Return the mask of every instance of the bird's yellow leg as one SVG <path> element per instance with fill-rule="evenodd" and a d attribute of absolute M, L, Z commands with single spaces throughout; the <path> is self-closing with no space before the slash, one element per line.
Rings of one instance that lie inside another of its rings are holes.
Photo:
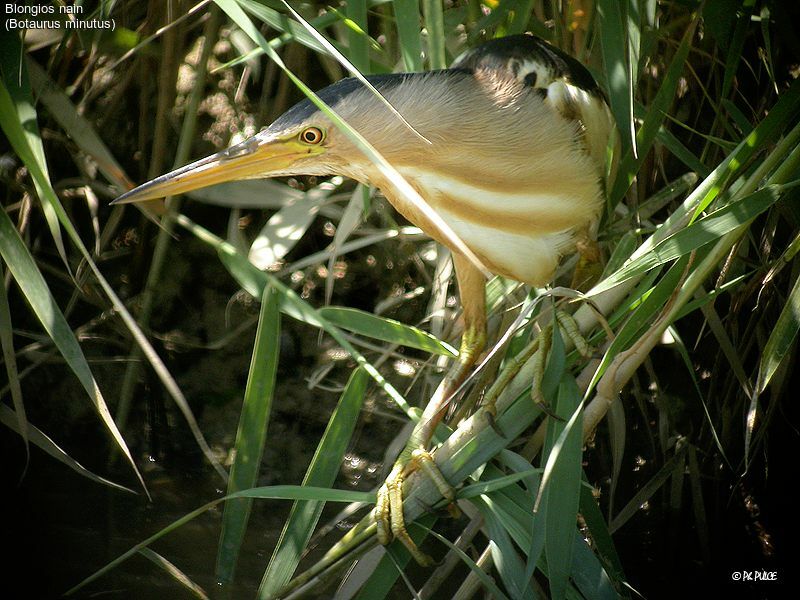
<path fill-rule="evenodd" d="M 386 480 L 377 493 L 375 515 L 378 541 L 386 546 L 394 537 L 402 542 L 420 565 L 429 565 L 433 563 L 431 558 L 419 550 L 407 533 L 403 515 L 403 484 L 410 474 L 420 468 L 433 480 L 443 497 L 450 499 L 454 498 L 452 488 L 436 467 L 427 448 L 435 430 L 445 413 L 450 399 L 464 380 L 486 345 L 487 337 L 486 328 L 485 281 L 481 272 L 459 254 L 453 254 L 463 310 L 465 328 L 462 338 L 458 360 L 435 391 Z"/>
<path fill-rule="evenodd" d="M 584 236 L 578 240 L 576 247 L 578 254 L 578 261 L 574 269 L 571 286 L 575 290 L 586 291 L 599 280 L 603 270 L 603 266 L 602 255 L 599 244 L 586 233 Z"/>

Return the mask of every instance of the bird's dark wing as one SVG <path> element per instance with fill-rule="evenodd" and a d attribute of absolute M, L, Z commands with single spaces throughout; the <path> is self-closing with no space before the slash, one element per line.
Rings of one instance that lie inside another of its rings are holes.
<path fill-rule="evenodd" d="M 602 96 L 602 92 L 590 72 L 579 61 L 538 37 L 531 35 L 514 35 L 501 38 L 496 38 L 466 52 L 454 62 L 453 67 L 473 70 L 482 69 L 502 70 L 525 84 L 535 88 L 545 90 L 554 82 L 560 80 L 593 94 Z"/>
<path fill-rule="evenodd" d="M 535 89 L 546 103 L 552 107 L 561 117 L 577 125 L 582 135 L 585 147 L 597 164 L 600 172 L 604 172 L 608 141 L 614 130 L 613 120 L 604 95 L 589 70 L 574 58 L 536 36 L 528 35 L 515 35 L 491 40 L 466 52 L 455 61 L 452 68 L 472 71 L 477 77 L 512 78 L 524 85 Z"/>

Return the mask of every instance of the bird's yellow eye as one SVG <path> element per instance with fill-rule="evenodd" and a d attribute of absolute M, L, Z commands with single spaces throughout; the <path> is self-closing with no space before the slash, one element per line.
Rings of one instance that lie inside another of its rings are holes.
<path fill-rule="evenodd" d="M 315 127 L 308 127 L 301 132 L 299 136 L 300 140 L 307 144 L 314 145 L 318 144 L 322 141 L 324 137 L 323 132 L 319 128 Z"/>

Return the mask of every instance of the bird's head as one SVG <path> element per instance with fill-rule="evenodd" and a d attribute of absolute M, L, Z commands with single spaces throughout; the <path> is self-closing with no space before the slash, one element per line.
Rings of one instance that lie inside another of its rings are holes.
<path fill-rule="evenodd" d="M 371 163 L 330 120 L 307 98 L 295 105 L 269 126 L 254 136 L 227 149 L 179 168 L 150 181 L 120 196 L 114 203 L 139 202 L 187 192 L 220 183 L 244 179 L 299 175 L 320 175 L 341 174 L 368 182 Z M 351 126 L 368 137 L 381 149 L 408 148 L 409 144 L 400 142 L 412 138 L 417 134 L 357 79 L 347 78 L 320 90 L 317 95 Z M 399 103 L 398 109 L 404 114 L 415 114 L 414 105 L 422 100 L 413 91 L 425 76 L 418 74 L 394 74 L 368 77 L 370 81 L 389 101 Z"/>

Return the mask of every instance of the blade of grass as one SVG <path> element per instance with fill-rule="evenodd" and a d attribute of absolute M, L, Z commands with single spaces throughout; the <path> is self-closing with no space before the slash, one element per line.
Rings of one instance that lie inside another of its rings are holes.
<path fill-rule="evenodd" d="M 367 5 L 366 0 L 348 0 L 345 9 L 346 16 L 356 25 L 358 29 L 351 27 L 346 27 L 346 32 L 348 44 L 348 58 L 358 71 L 364 73 L 370 73 L 369 46 L 370 40 L 365 32 L 368 31 L 367 18 Z"/>
<path fill-rule="evenodd" d="M 608 527 L 610 533 L 612 534 L 618 530 L 634 516 L 645 502 L 652 497 L 671 476 L 675 465 L 679 460 L 683 460 L 683 455 L 686 451 L 686 446 L 678 449 L 674 455 L 667 461 L 662 466 L 641 488 L 614 517 Z"/>
<path fill-rule="evenodd" d="M 531 547 L 531 536 L 533 531 L 532 522 L 530 517 L 535 499 L 535 491 L 524 490 L 518 486 L 508 486 L 500 490 L 481 497 L 480 501 L 485 503 L 503 529 L 521 549 Z M 521 589 L 523 581 L 530 581 L 521 571 L 516 571 L 513 575 L 518 580 L 517 586 Z M 490 534 L 489 538 L 493 539 Z"/>
<path fill-rule="evenodd" d="M 724 74 L 720 96 L 722 98 L 727 98 L 732 88 L 735 75 L 740 63 L 743 50 L 751 19 L 755 4 L 754 0 L 746 0 L 740 4 L 742 10 L 737 10 L 737 19 L 733 35 L 727 48 L 726 49 L 724 67 Z"/>
<path fill-rule="evenodd" d="M 429 67 L 433 70 L 444 69 L 448 67 L 446 55 L 445 44 L 444 18 L 442 0 L 422 0 L 422 4 L 425 27 L 427 34 L 427 43 Z"/>
<path fill-rule="evenodd" d="M 316 218 L 321 205 L 325 202 L 332 190 L 315 188 L 308 191 L 303 198 L 289 203 L 272 215 L 253 241 L 248 254 L 248 258 L 257 268 L 266 269 L 287 255 L 306 232 L 308 228 Z"/>
<path fill-rule="evenodd" d="M 374 493 L 359 492 L 350 490 L 346 490 L 297 486 L 267 486 L 240 491 L 211 501 L 188 513 L 137 544 L 65 592 L 64 596 L 70 596 L 79 591 L 87 585 L 113 570 L 128 559 L 143 549 L 229 499 L 242 498 L 252 498 L 282 500 L 313 500 L 317 501 L 350 503 L 355 502 L 374 503 L 375 499 Z"/>
<path fill-rule="evenodd" d="M 394 320 L 356 309 L 344 307 L 323 307 L 318 310 L 319 314 L 327 321 L 343 329 L 372 338 L 421 350 L 434 354 L 452 357 L 458 357 L 458 351 L 450 345 L 415 327 L 406 325 Z"/>
<path fill-rule="evenodd" d="M 573 559 L 573 542 L 580 496 L 583 431 L 580 415 L 581 397 L 574 379 L 566 376 L 559 387 L 555 411 L 563 419 L 569 419 L 566 424 L 551 419 L 548 428 L 548 438 L 553 439 L 542 479 L 542 486 L 548 496 L 547 513 L 544 517 L 545 535 L 545 555 L 547 559 L 550 592 L 555 599 L 566 597 Z M 551 470 L 548 484 L 548 466 Z"/>
<path fill-rule="evenodd" d="M 608 434 L 611 450 L 612 465 L 609 490 L 608 509 L 609 514 L 613 513 L 615 495 L 620 478 L 626 446 L 627 427 L 625 411 L 623 404 L 619 398 L 613 401 L 607 417 L 608 427 Z"/>
<path fill-rule="evenodd" d="M 32 86 L 40 102 L 47 108 L 49 113 L 61 126 L 74 142 L 96 162 L 98 168 L 108 181 L 116 185 L 119 189 L 124 190 L 132 189 L 135 185 L 130 179 L 95 130 L 91 123 L 80 113 L 68 97 L 36 62 L 28 58 L 27 63 Z"/>
<path fill-rule="evenodd" d="M 163 570 L 180 585 L 188 591 L 193 596 L 202 600 L 208 600 L 210 598 L 202 588 L 191 580 L 184 572 L 171 562 L 161 555 L 148 548 L 141 548 L 139 553 Z"/>
<path fill-rule="evenodd" d="M 695 526 L 701 551 L 703 558 L 707 562 L 711 560 L 710 540 L 708 524 L 702 490 L 701 471 L 698 464 L 696 448 L 689 444 L 688 453 L 688 469 L 692 499 L 693 512 L 695 519 Z"/>
<path fill-rule="evenodd" d="M 688 256 L 671 266 L 667 272 L 652 288 L 648 287 L 647 291 L 638 295 L 641 299 L 638 305 L 634 307 L 633 311 L 619 330 L 611 344 L 605 353 L 587 390 L 585 398 L 589 395 L 608 367 L 617 355 L 633 344 L 643 330 L 647 329 L 673 293 L 676 287 L 680 282 L 688 261 Z"/>
<path fill-rule="evenodd" d="M 507 600 L 507 596 L 499 589 L 490 576 L 486 573 L 464 552 L 446 538 L 429 528 L 425 528 L 428 533 L 447 546 L 451 551 L 456 553 L 463 563 L 467 565 L 471 572 L 475 573 L 493 599 L 502 600 Z M 418 527 L 422 527 L 418 521 L 413 524 Z"/>
<path fill-rule="evenodd" d="M 703 303 L 700 308 L 709 329 L 716 339 L 717 345 L 728 364 L 730 370 L 738 381 L 741 388 L 744 393 L 748 398 L 752 398 L 752 386 L 738 351 L 733 341 L 728 334 L 722 319 L 716 309 L 713 303 Z M 698 291 L 698 296 L 702 295 L 703 291 Z"/>
<path fill-rule="evenodd" d="M 118 448 L 122 451 L 133 470 L 143 489 L 147 491 L 146 485 L 124 440 L 111 415 L 105 400 L 79 344 L 66 319 L 57 304 L 27 247 L 4 210 L 0 210 L 0 254 L 37 318 L 85 390 L 101 419 L 112 436 Z M 0 95 L 0 105 L 6 100 Z M 0 86 L 0 94 L 5 91 L 4 87 Z"/>
<path fill-rule="evenodd" d="M 530 468 L 530 461 L 522 456 L 510 450 L 502 450 L 498 457 L 501 465 L 517 473 L 522 473 L 527 472 Z M 540 483 L 541 475 L 541 469 L 534 469 L 534 473 L 524 479 L 525 488 L 529 494 L 534 494 L 534 499 Z"/>
<path fill-rule="evenodd" d="M 647 115 L 635 137 L 635 144 L 623 151 L 616 179 L 609 195 L 611 206 L 617 206 L 629 188 L 645 159 L 654 141 L 677 91 L 686 59 L 692 46 L 692 42 L 699 19 L 693 18 L 685 33 L 677 50 L 666 72 L 654 99 L 648 109 Z M 633 107 L 627 105 L 628 92 L 621 89 L 624 82 L 627 86 L 627 75 L 629 73 L 617 58 L 612 77 L 617 87 L 616 95 L 625 94 L 625 111 L 631 110 L 631 125 Z M 620 118 L 621 107 L 614 108 L 614 100 L 612 95 L 612 110 L 616 118 Z M 626 116 L 624 122 L 626 128 L 629 122 Z M 617 104 L 622 104 L 622 100 L 618 99 Z M 622 131 L 624 137 L 629 132 Z"/>
<path fill-rule="evenodd" d="M 624 3 L 613 0 L 598 0 L 596 7 L 599 24 L 599 30 L 603 32 L 601 38 L 601 50 L 608 89 L 610 107 L 621 135 L 622 149 L 623 156 L 629 153 L 634 157 L 638 156 L 636 135 L 633 116 L 633 82 L 631 78 L 630 58 L 625 23 L 626 19 Z"/>
<path fill-rule="evenodd" d="M 614 578 L 619 581 L 624 581 L 625 577 L 623 567 L 607 525 L 596 499 L 594 497 L 591 486 L 587 485 L 584 473 L 584 483 L 581 487 L 579 510 L 589 529 L 596 551 L 600 556 L 604 564 L 608 565 Z"/>
<path fill-rule="evenodd" d="M 330 252 L 327 264 L 327 274 L 325 284 L 325 306 L 330 305 L 335 281 L 336 262 L 346 241 L 360 224 L 362 216 L 367 214 L 370 201 L 370 188 L 359 182 L 354 189 L 349 199 L 346 207 L 337 225 L 333 240 L 328 248 Z"/>
<path fill-rule="evenodd" d="M 22 438 L 24 444 L 26 457 L 26 470 L 30 455 L 28 432 L 28 423 L 14 348 L 13 331 L 11 315 L 5 284 L 5 270 L 0 263 L 0 341 L 5 369 L 8 379 L 8 388 L 11 394 L 16 420 L 16 430 Z"/>
<path fill-rule="evenodd" d="M 622 598 L 615 588 L 607 570 L 583 538 L 578 532 L 574 532 L 572 543 L 572 562 L 570 566 L 570 574 L 575 587 L 579 590 L 583 598 L 588 598 L 600 600 L 618 600 Z M 572 589 L 568 587 L 567 592 L 568 597 L 573 597 Z"/>
<path fill-rule="evenodd" d="M 361 368 L 356 368 L 353 372 L 340 398 L 339 403 L 330 419 L 309 466 L 303 481 L 303 486 L 328 487 L 332 486 L 339 471 L 358 419 L 365 396 L 367 383 L 367 373 Z M 262 579 L 258 594 L 259 599 L 269 597 L 285 585 L 292 577 L 311 537 L 324 507 L 324 502 L 303 501 L 294 503 L 278 542 Z"/>
<path fill-rule="evenodd" d="M 264 286 L 270 283 L 281 293 L 281 310 L 286 314 L 310 325 L 324 329 L 362 366 L 395 403 L 413 420 L 419 417 L 403 397 L 349 342 L 338 327 L 324 319 L 317 310 L 306 303 L 294 292 L 270 274 L 257 269 L 231 245 L 183 215 L 178 215 L 176 222 L 215 249 L 221 261 L 241 286 L 254 297 L 260 297 Z"/>
<path fill-rule="evenodd" d="M 14 144 L 10 130 L 14 130 L 14 135 L 22 135 L 30 153 L 42 170 L 45 180 L 49 181 L 46 159 L 39 129 L 37 113 L 32 97 L 26 63 L 20 35 L 7 33 L 0 37 L 0 84 L 2 84 L 4 105 L 0 111 L 0 124 L 14 146 L 18 146 L 20 141 Z M 33 182 L 38 195 L 43 213 L 55 245 L 68 273 L 73 273 L 68 259 L 56 209 L 47 199 L 47 194 L 41 179 L 34 177 Z"/>
<path fill-rule="evenodd" d="M 276 374 L 279 357 L 280 337 L 279 293 L 267 284 L 261 298 L 261 308 L 235 444 L 235 458 L 230 471 L 227 490 L 230 495 L 240 490 L 254 487 L 258 479 L 267 432 L 276 380 Z M 219 545 L 217 553 L 216 581 L 224 585 L 232 582 L 240 549 L 246 530 L 252 503 L 251 499 L 239 499 L 227 502 L 223 514 Z"/>
<path fill-rule="evenodd" d="M 418 0 L 394 0 L 393 5 L 395 19 L 400 45 L 401 56 L 406 71 L 418 72 L 423 70 L 423 62 L 422 47 L 420 35 L 420 6 Z"/>
<path fill-rule="evenodd" d="M 711 416 L 711 412 L 706 398 L 701 391 L 700 382 L 698 381 L 694 363 L 688 349 L 676 329 L 677 328 L 671 327 L 670 332 L 675 342 L 674 346 L 681 358 L 687 373 L 693 385 L 699 401 L 702 407 L 705 418 L 708 424 L 710 434 L 717 448 L 721 457 L 732 471 L 734 470 L 730 460 L 729 459 L 725 447 L 721 441 L 717 426 Z M 711 299 L 712 294 L 705 294 L 704 290 L 699 289 L 697 295 L 701 301 Z M 681 310 L 675 320 L 679 320 L 685 313 Z M 689 308 L 689 302 L 683 309 Z M 695 308 L 703 305 L 697 304 Z"/>
<path fill-rule="evenodd" d="M 32 424 L 27 423 L 27 433 L 30 443 L 37 447 L 79 474 L 95 482 L 126 492 L 136 494 L 134 490 L 104 478 L 90 471 L 71 457 L 48 436 Z M 19 418 L 11 409 L 3 404 L 0 404 L 0 422 L 20 434 L 18 423 Z"/>
<path fill-rule="evenodd" d="M 525 578 L 525 571 L 524 564 L 512 542 L 506 529 L 501 523 L 493 502 L 488 496 L 472 501 L 483 517 L 486 525 L 490 548 L 493 561 L 504 584 L 513 598 L 532 599 L 534 595 L 528 579 Z"/>
<path fill-rule="evenodd" d="M 647 253 L 636 258 L 605 279 L 592 290 L 592 295 L 598 294 L 624 281 L 642 275 L 651 269 L 686 255 L 718 239 L 762 213 L 779 200 L 784 188 L 781 186 L 769 185 L 737 201 L 721 208 L 661 241 Z"/>
<path fill-rule="evenodd" d="M 532 509 L 532 534 L 530 543 L 527 547 L 527 563 L 525 569 L 525 580 L 531 580 L 547 543 L 547 524 L 550 496 L 546 492 L 546 486 L 552 472 L 552 465 L 549 458 L 556 458 L 559 450 L 553 445 L 556 439 L 551 431 L 554 419 L 549 419 L 546 440 L 542 455 L 548 462 L 543 462 L 544 468 Z M 556 406 L 562 383 L 565 376 L 565 353 L 563 340 L 556 322 L 552 330 L 552 342 L 541 387 L 541 392 L 545 402 L 552 407 Z"/>
<path fill-rule="evenodd" d="M 307 32 L 303 26 L 279 11 L 268 7 L 254 0 L 237 0 L 244 10 L 262 21 L 271 28 L 284 33 L 268 41 L 270 47 L 275 50 L 291 42 L 296 42 L 303 45 L 316 52 L 325 52 L 324 47 L 312 36 Z M 344 15 L 339 11 L 329 10 L 310 20 L 314 27 L 320 29 L 325 29 L 340 21 Z M 223 71 L 263 55 L 265 52 L 260 46 L 246 54 L 218 66 L 213 72 Z M 379 0 L 367 3 L 371 7 L 385 2 L 387 0 Z"/>
<path fill-rule="evenodd" d="M 528 468 L 512 474 L 480 482 L 466 486 L 459 490 L 457 494 L 457 499 L 468 499 L 490 493 L 504 488 L 534 475 L 541 474 L 541 469 L 530 467 L 529 463 L 526 463 Z"/>
<path fill-rule="evenodd" d="M 627 5 L 624 10 L 625 14 L 624 21 L 625 25 L 628 54 L 628 79 L 630 83 L 630 92 L 631 102 L 634 101 L 633 93 L 639 78 L 642 53 L 642 24 L 647 22 L 647 15 L 640 14 L 644 12 L 641 0 L 628 0 Z"/>
<path fill-rule="evenodd" d="M 708 167 L 683 144 L 672 132 L 661 126 L 658 131 L 656 138 L 662 144 L 677 158 L 701 177 L 705 178 L 710 174 Z"/>
<path fill-rule="evenodd" d="M 781 364 L 789 353 L 800 329 L 800 278 L 797 278 L 776 322 L 762 351 L 757 378 L 756 390 L 759 395 L 764 392 Z"/>

